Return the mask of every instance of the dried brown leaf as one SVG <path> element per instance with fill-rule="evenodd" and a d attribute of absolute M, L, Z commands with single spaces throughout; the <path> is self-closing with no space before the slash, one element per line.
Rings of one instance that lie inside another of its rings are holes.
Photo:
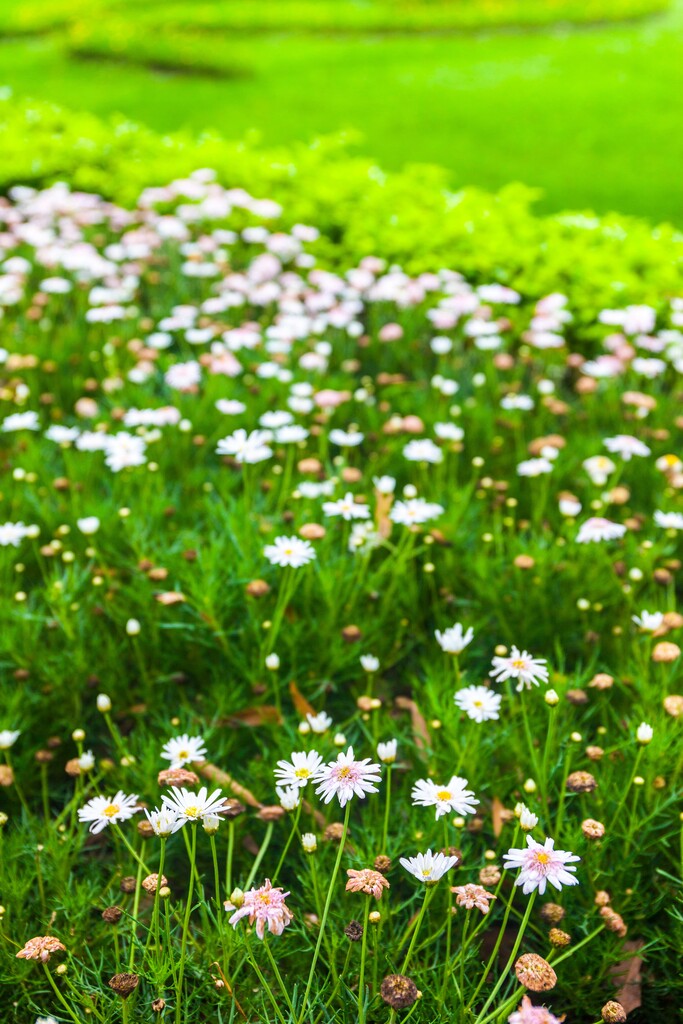
<path fill-rule="evenodd" d="M 296 710 L 302 719 L 305 719 L 307 714 L 315 715 L 315 710 L 312 706 L 301 693 L 296 683 L 293 679 L 289 684 L 289 691 Z"/>
<path fill-rule="evenodd" d="M 418 707 L 415 701 L 410 698 L 403 696 L 398 696 L 395 701 L 395 706 L 401 709 L 409 711 L 411 719 L 413 734 L 416 745 L 419 750 L 425 750 L 430 744 L 430 736 L 427 724 Z"/>
<path fill-rule="evenodd" d="M 640 1007 L 642 1002 L 642 972 L 643 958 L 638 954 L 645 944 L 644 939 L 634 939 L 624 943 L 623 949 L 628 956 L 610 969 L 614 982 L 618 987 L 615 999 L 622 1004 L 627 1014 Z"/>

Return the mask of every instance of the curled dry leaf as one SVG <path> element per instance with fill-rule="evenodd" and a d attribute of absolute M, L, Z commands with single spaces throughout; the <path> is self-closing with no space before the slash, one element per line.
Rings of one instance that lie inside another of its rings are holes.
<path fill-rule="evenodd" d="M 231 790 L 241 801 L 249 806 L 257 808 L 261 808 L 263 805 L 248 789 L 237 782 L 225 771 L 207 762 L 196 766 L 198 774 L 207 780 L 223 788 Z"/>
<path fill-rule="evenodd" d="M 168 591 L 155 595 L 155 599 L 161 604 L 169 606 L 186 602 L 186 597 L 180 591 Z"/>

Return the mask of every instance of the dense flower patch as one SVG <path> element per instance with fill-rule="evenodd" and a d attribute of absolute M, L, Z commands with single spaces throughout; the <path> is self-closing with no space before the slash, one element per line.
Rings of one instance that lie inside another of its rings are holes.
<path fill-rule="evenodd" d="M 456 265 L 409 273 L 377 254 L 332 271 L 317 265 L 325 240 L 316 224 L 288 222 L 278 202 L 217 184 L 213 171 L 200 170 L 165 187 L 147 188 L 132 209 L 60 185 L 41 191 L 16 185 L 0 207 L 0 389 L 2 632 L 2 967 L 7 1021 L 49 1012 L 63 1020 L 235 1020 L 394 1019 L 534 1022 L 616 1020 L 662 1017 L 676 1005 L 680 874 L 680 614 L 676 607 L 683 514 L 678 395 L 683 364 L 683 299 L 665 293 L 656 301 L 578 310 L 560 288 L 530 296 L 495 279 L 471 281 Z M 634 957 L 640 983 L 623 986 Z"/>

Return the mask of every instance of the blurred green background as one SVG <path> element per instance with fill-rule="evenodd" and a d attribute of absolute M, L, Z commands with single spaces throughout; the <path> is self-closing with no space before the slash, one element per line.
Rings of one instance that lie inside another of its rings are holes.
<path fill-rule="evenodd" d="M 683 0 L 315 0 L 169 0 L 0 0 L 0 82 L 19 96 L 30 96 L 101 114 L 119 112 L 163 132 L 179 128 L 214 129 L 233 139 L 255 129 L 269 146 L 346 130 L 359 136 L 358 148 L 389 170 L 417 161 L 447 166 L 454 184 L 496 189 L 514 180 L 542 189 L 541 210 L 592 209 L 598 212 L 620 211 L 683 224 Z"/>

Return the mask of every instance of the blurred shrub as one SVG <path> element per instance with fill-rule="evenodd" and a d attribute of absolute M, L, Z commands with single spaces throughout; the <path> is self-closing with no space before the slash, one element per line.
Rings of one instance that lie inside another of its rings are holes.
<path fill-rule="evenodd" d="M 7 99 L 0 102 L 0 190 L 17 183 L 40 185 L 63 179 L 76 188 L 95 191 L 124 203 L 133 203 L 144 186 L 165 184 L 200 167 L 214 168 L 223 184 L 246 187 L 253 195 L 277 199 L 284 206 L 286 223 L 307 222 L 324 229 L 329 238 L 318 249 L 321 263 L 341 267 L 369 253 L 380 254 L 414 272 L 443 265 L 489 281 L 495 278 L 533 296 L 561 290 L 570 296 L 573 307 L 590 321 L 602 307 L 629 302 L 661 301 L 667 295 L 683 293 L 683 235 L 668 225 L 656 228 L 637 218 L 614 215 L 598 217 L 588 213 L 539 216 L 532 211 L 536 192 L 516 183 L 494 194 L 473 188 L 452 189 L 448 172 L 435 166 L 417 165 L 386 175 L 367 158 L 351 153 L 351 140 L 338 137 L 278 148 L 264 148 L 256 137 L 234 142 L 210 133 L 196 138 L 184 133 L 163 136 L 131 121 L 70 112 L 46 103 Z"/>

